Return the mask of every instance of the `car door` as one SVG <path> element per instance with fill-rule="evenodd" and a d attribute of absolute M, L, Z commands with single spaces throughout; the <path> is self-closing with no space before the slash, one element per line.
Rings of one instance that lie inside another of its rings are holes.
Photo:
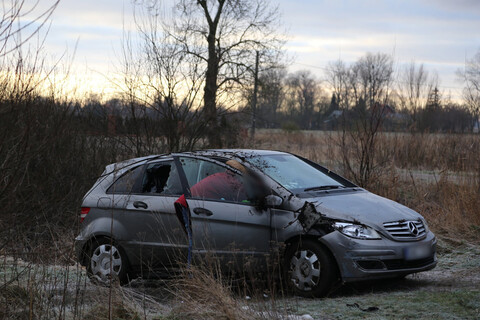
<path fill-rule="evenodd" d="M 142 177 L 127 201 L 125 213 L 128 226 L 130 230 L 130 240 L 138 249 L 136 253 L 138 261 L 148 271 L 155 270 L 161 267 L 170 267 L 184 255 L 186 238 L 181 225 L 176 216 L 174 203 L 184 192 L 180 180 L 177 168 L 173 159 L 163 159 L 159 161 L 152 161 L 146 164 Z"/>
<path fill-rule="evenodd" d="M 194 242 L 194 254 L 205 254 L 209 252 L 227 262 L 242 266 L 247 257 L 256 258 L 263 258 L 269 250 L 270 234 L 270 220 L 268 211 L 255 208 L 253 196 L 249 194 L 244 174 L 228 165 L 208 158 L 183 156 L 179 158 L 189 189 L 187 199 L 192 215 L 192 230 Z"/>

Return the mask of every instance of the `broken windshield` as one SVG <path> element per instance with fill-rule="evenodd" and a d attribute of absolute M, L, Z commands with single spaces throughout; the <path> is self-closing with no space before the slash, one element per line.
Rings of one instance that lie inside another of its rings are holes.
<path fill-rule="evenodd" d="M 319 170 L 293 155 L 289 154 L 275 154 L 273 155 L 257 155 L 247 160 L 260 169 L 271 178 L 293 193 L 297 193 L 312 190 L 324 190 L 344 187 L 344 185 Z"/>

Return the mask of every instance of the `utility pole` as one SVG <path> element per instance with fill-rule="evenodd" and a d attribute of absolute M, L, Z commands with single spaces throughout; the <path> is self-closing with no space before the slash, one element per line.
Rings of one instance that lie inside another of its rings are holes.
<path fill-rule="evenodd" d="M 259 51 L 256 51 L 255 69 L 254 74 L 254 88 L 252 100 L 252 116 L 251 137 L 251 144 L 254 148 L 255 140 L 256 118 L 257 97 L 258 89 L 258 79 L 259 57 Z"/>

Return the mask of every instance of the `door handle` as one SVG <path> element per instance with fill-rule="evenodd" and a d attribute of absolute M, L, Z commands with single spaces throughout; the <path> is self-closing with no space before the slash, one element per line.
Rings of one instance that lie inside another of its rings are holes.
<path fill-rule="evenodd" d="M 133 205 L 136 208 L 140 208 L 147 209 L 148 207 L 148 206 L 145 202 L 139 201 L 135 201 L 134 200 Z"/>
<path fill-rule="evenodd" d="M 199 215 L 210 216 L 214 214 L 209 210 L 204 208 L 198 207 L 196 208 L 194 208 L 193 211 L 195 214 Z"/>

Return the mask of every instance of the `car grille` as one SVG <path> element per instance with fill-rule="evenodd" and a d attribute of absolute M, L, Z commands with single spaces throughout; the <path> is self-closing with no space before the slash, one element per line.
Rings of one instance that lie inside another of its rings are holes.
<path fill-rule="evenodd" d="M 402 221 L 388 222 L 383 224 L 385 229 L 388 231 L 391 236 L 397 239 L 404 240 L 410 240 L 419 239 L 424 237 L 426 233 L 425 227 L 421 221 L 417 220 L 418 221 Z"/>

